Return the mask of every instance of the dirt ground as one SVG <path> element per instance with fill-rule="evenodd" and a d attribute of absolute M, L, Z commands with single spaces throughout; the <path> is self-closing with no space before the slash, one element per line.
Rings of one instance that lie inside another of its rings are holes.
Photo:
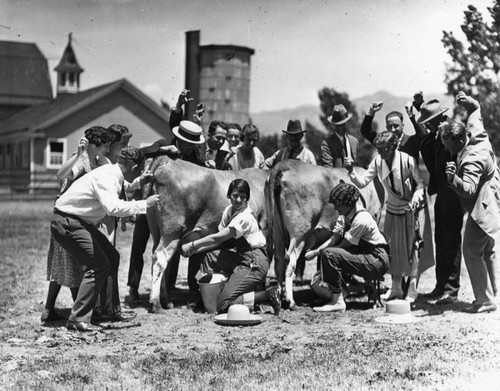
<path fill-rule="evenodd" d="M 187 261 L 181 261 L 177 289 L 172 297 L 175 307 L 160 314 L 148 314 L 148 297 L 150 281 L 151 247 L 146 250 L 146 263 L 140 289 L 143 304 L 129 305 L 127 299 L 128 290 L 126 285 L 132 229 L 118 233 L 118 248 L 122 259 L 119 273 L 120 291 L 124 312 L 137 314 L 131 323 L 107 323 L 102 331 L 93 333 L 71 333 L 65 330 L 64 321 L 45 326 L 39 324 L 48 284 L 45 280 L 45 263 L 48 240 L 48 229 L 45 223 L 27 236 L 31 236 L 30 245 L 18 244 L 15 238 L 1 238 L 2 260 L 0 264 L 2 302 L 0 317 L 0 358 L 2 363 L 0 373 L 0 389 L 18 389 L 20 384 L 26 389 L 45 388 L 58 372 L 57 366 L 75 362 L 80 356 L 97 362 L 101 358 L 117 357 L 124 372 L 130 371 L 130 377 L 125 380 L 116 380 L 121 389 L 143 389 L 143 380 L 128 367 L 133 359 L 168 356 L 169 361 L 184 360 L 190 354 L 196 356 L 233 349 L 261 360 L 270 359 L 276 355 L 299 354 L 310 349 L 320 349 L 325 340 L 334 336 L 363 355 L 373 354 L 373 349 L 388 349 L 388 361 L 397 363 L 398 357 L 389 351 L 397 345 L 416 360 L 421 355 L 432 361 L 433 348 L 441 353 L 457 354 L 451 358 L 459 373 L 463 361 L 466 366 L 477 361 L 478 369 L 464 369 L 464 379 L 454 371 L 447 374 L 445 369 L 418 375 L 428 377 L 430 388 L 420 386 L 414 389 L 500 389 L 500 312 L 489 314 L 471 314 L 466 311 L 473 299 L 465 266 L 462 271 L 463 287 L 460 292 L 458 302 L 451 305 L 432 306 L 418 299 L 412 312 L 420 322 L 404 325 L 377 324 L 374 319 L 384 314 L 384 308 L 374 308 L 367 304 L 365 296 L 348 298 L 348 312 L 338 315 L 313 313 L 311 306 L 312 295 L 308 286 L 297 286 L 295 293 L 299 306 L 297 311 L 284 310 L 278 317 L 266 312 L 262 314 L 263 323 L 253 327 L 228 327 L 215 324 L 213 315 L 195 312 L 185 304 L 188 294 L 186 280 Z M 56 306 L 63 315 L 68 316 L 72 302 L 69 290 L 63 287 Z M 429 292 L 433 287 L 435 270 L 431 269 L 421 276 L 419 292 Z M 308 281 L 314 272 L 315 262 L 309 262 L 304 276 Z M 50 210 L 45 204 L 35 207 L 44 209 L 45 219 L 50 218 Z M 24 384 L 21 379 L 29 372 L 32 381 Z M 7 208 L 15 208 L 15 204 L 7 204 Z M 385 285 L 391 280 L 387 275 Z M 46 365 L 53 362 L 54 368 Z"/>

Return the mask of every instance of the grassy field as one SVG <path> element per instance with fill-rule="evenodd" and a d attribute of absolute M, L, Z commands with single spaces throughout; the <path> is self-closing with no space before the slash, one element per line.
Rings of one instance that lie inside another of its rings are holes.
<path fill-rule="evenodd" d="M 186 306 L 186 264 L 181 265 L 178 285 L 180 289 L 173 298 L 176 307 L 160 315 L 148 314 L 147 307 L 149 256 L 140 290 L 145 304 L 131 308 L 137 315 L 137 322 L 131 325 L 121 324 L 90 334 L 68 333 L 62 321 L 50 327 L 41 327 L 39 319 L 47 289 L 45 274 L 51 202 L 0 202 L 0 390 L 271 390 L 496 390 L 500 389 L 500 314 L 472 314 L 465 312 L 472 300 L 470 283 L 464 266 L 462 275 L 463 286 L 456 304 L 437 307 L 418 300 L 413 312 L 421 321 L 406 325 L 390 325 L 375 323 L 374 318 L 384 313 L 384 308 L 371 308 L 364 304 L 364 297 L 348 303 L 348 312 L 338 315 L 313 313 L 307 301 L 310 297 L 307 287 L 297 288 L 296 295 L 302 304 L 298 311 L 283 311 L 278 318 L 266 312 L 262 324 L 252 328 L 216 326 L 211 315 L 194 312 Z M 126 300 L 126 280 L 132 228 L 124 233 L 120 232 L 117 246 L 122 256 L 119 279 L 122 299 Z M 63 288 L 57 306 L 63 314 L 68 314 L 72 303 L 69 290 Z M 433 288 L 433 269 L 422 275 L 419 291 L 425 292 Z M 310 277 L 314 266 L 309 264 L 305 275 Z"/>

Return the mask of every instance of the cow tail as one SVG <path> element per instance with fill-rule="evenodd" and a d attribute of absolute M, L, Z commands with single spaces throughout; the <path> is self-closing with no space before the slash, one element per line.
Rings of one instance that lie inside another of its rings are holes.
<path fill-rule="evenodd" d="M 279 180 L 282 174 L 280 168 L 275 166 L 272 170 L 266 182 L 265 191 L 266 205 L 266 209 L 268 221 L 267 240 L 267 252 L 271 260 L 274 252 L 274 247 L 273 232 L 275 224 L 280 224 L 280 222 L 275 220 L 279 219 L 277 200 L 279 200 L 280 193 L 281 189 Z"/>

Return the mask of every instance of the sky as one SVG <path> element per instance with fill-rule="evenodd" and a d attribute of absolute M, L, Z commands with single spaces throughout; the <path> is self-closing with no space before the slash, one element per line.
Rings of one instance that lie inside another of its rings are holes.
<path fill-rule="evenodd" d="M 443 31 L 453 31 L 456 37 L 465 40 L 460 28 L 468 4 L 473 4 L 482 12 L 485 20 L 490 20 L 486 7 L 493 5 L 491 0 L 204 0 L 0 0 L 0 40 L 36 43 L 49 62 L 53 86 L 55 86 L 55 74 L 52 70 L 57 64 L 67 43 L 68 33 L 72 32 L 74 49 L 79 63 L 85 70 L 81 77 L 81 88 L 85 89 L 120 79 L 126 78 L 157 102 L 161 99 L 173 105 L 184 84 L 185 48 L 185 31 L 201 30 L 201 45 L 228 44 L 250 47 L 256 51 L 251 60 L 250 112 L 269 111 L 311 104 L 318 105 L 318 91 L 325 86 L 348 94 L 352 99 L 384 90 L 398 96 L 411 96 L 419 90 L 435 93 L 446 93 L 444 81 L 445 63 L 450 60 L 441 42 Z"/>

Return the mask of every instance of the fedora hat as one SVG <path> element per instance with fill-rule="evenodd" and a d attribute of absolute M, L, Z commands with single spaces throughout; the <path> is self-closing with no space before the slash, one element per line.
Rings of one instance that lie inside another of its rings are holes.
<path fill-rule="evenodd" d="M 327 117 L 327 120 L 331 123 L 335 125 L 340 125 L 346 123 L 352 117 L 352 113 L 348 113 L 344 105 L 340 104 L 338 105 L 334 105 L 331 115 Z"/>
<path fill-rule="evenodd" d="M 419 321 L 419 318 L 415 317 L 411 312 L 410 306 L 410 302 L 405 300 L 394 300 L 386 302 L 386 315 L 375 318 L 375 321 L 379 323 L 398 324 L 414 323 Z"/>
<path fill-rule="evenodd" d="M 262 322 L 262 318 L 259 316 L 250 314 L 250 312 L 247 306 L 240 304 L 234 304 L 229 307 L 227 314 L 215 315 L 215 322 L 222 325 L 237 326 L 243 326 L 254 325 L 258 324 Z"/>
<path fill-rule="evenodd" d="M 440 103 L 438 99 L 433 99 L 423 104 L 420 110 L 421 115 L 417 121 L 420 124 L 424 124 L 429 121 L 441 114 L 442 114 L 448 110 L 448 108 L 442 108 Z"/>
<path fill-rule="evenodd" d="M 300 120 L 289 120 L 288 125 L 287 123 L 287 128 L 286 130 L 282 130 L 283 133 L 292 134 L 301 134 L 306 132 L 306 130 L 303 130 L 301 124 Z"/>
<path fill-rule="evenodd" d="M 203 133 L 201 127 L 193 122 L 185 120 L 180 122 L 180 125 L 172 129 L 173 134 L 178 138 L 186 142 L 194 144 L 200 144 L 204 143 L 205 139 L 202 133 Z"/>

